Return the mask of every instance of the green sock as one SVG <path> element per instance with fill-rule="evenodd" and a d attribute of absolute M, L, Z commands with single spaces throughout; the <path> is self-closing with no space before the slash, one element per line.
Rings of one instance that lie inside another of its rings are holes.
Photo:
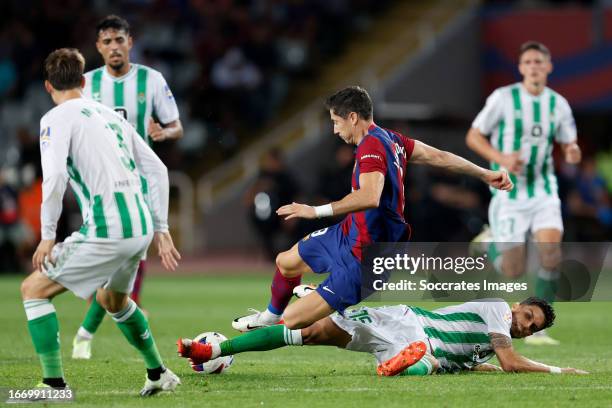
<path fill-rule="evenodd" d="M 143 313 L 131 299 L 129 299 L 127 307 L 118 313 L 111 314 L 117 325 L 131 345 L 132 345 L 140 352 L 144 359 L 146 368 L 151 369 L 157 368 L 164 365 L 151 332 L 147 321 Z"/>
<path fill-rule="evenodd" d="M 43 378 L 63 378 L 63 372 L 59 339 L 59 325 L 55 309 L 48 299 L 34 299 L 23 301 L 28 319 L 28 328 L 37 354 L 40 360 L 43 372 Z"/>
<path fill-rule="evenodd" d="M 96 300 L 95 294 L 94 296 L 88 310 L 81 326 L 86 330 L 93 335 L 96 332 L 104 318 L 106 311 Z"/>
<path fill-rule="evenodd" d="M 416 363 L 404 370 L 400 375 L 405 376 L 423 376 L 431 374 L 433 370 L 433 366 L 426 357 L 424 357 Z"/>
<path fill-rule="evenodd" d="M 248 351 L 265 351 L 280 348 L 289 345 L 302 345 L 301 330 L 292 330 L 288 329 L 283 325 L 275 325 L 263 328 L 243 334 L 233 339 L 220 343 L 221 356 L 231 355 Z"/>
<path fill-rule="evenodd" d="M 537 274 L 535 292 L 536 296 L 545 300 L 550 303 L 554 302 L 555 298 L 556 298 L 557 288 L 558 272 L 554 271 L 549 271 L 544 269 L 540 269 Z"/>
<path fill-rule="evenodd" d="M 496 242 L 490 242 L 488 248 L 487 254 L 488 258 L 488 260 L 493 266 L 498 273 L 502 272 L 501 268 L 502 260 L 503 259 L 502 254 L 498 249 L 495 243 Z"/>

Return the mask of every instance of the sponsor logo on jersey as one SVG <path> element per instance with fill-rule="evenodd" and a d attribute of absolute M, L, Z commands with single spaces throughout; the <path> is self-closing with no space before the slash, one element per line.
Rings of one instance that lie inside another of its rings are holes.
<path fill-rule="evenodd" d="M 173 99 L 173 95 L 168 85 L 165 85 L 164 88 L 165 93 L 168 99 Z"/>
<path fill-rule="evenodd" d="M 368 158 L 373 158 L 382 161 L 382 159 L 380 155 L 370 154 L 366 154 L 362 156 L 361 155 L 360 160 L 362 160 Z"/>

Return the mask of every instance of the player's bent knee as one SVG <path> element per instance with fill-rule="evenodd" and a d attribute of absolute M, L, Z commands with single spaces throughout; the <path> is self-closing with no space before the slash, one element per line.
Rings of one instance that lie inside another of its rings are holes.
<path fill-rule="evenodd" d="M 47 298 L 43 292 L 37 283 L 36 278 L 35 280 L 36 275 L 36 271 L 35 271 L 23 280 L 20 288 L 21 294 L 23 300 L 34 299 Z"/>
<path fill-rule="evenodd" d="M 289 329 L 294 330 L 299 329 L 303 329 L 313 323 L 301 316 L 289 314 L 288 316 L 286 313 L 283 315 L 284 325 Z"/>

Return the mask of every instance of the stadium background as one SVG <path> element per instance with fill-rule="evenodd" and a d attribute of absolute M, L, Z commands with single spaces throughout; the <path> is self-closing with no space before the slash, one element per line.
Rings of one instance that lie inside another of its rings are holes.
<path fill-rule="evenodd" d="M 130 59 L 162 71 L 175 95 L 185 130 L 183 140 L 154 146 L 171 171 L 172 192 L 171 227 L 184 258 L 177 274 L 164 276 L 152 253 L 150 259 L 152 276 L 145 281 L 143 297 L 160 350 L 170 367 L 184 379 L 179 393 L 147 402 L 146 406 L 199 406 L 203 402 L 216 406 L 343 406 L 347 405 L 428 406 L 504 406 L 512 402 L 522 406 L 608 406 L 612 399 L 610 337 L 609 303 L 558 304 L 560 322 L 551 331 L 563 344 L 557 349 L 530 349 L 518 342 L 517 349 L 535 360 L 589 369 L 595 373 L 585 378 L 479 375 L 476 387 L 471 375 L 421 379 L 409 382 L 374 379 L 371 356 L 320 348 L 298 351 L 290 349 L 239 356 L 232 374 L 211 379 L 199 377 L 173 355 L 175 338 L 215 329 L 231 337 L 230 320 L 248 307 L 266 305 L 273 254 L 320 225 L 316 222 L 280 223 L 274 216 L 274 207 L 293 200 L 316 204 L 341 197 L 348 192 L 354 150 L 337 142 L 322 104 L 324 96 L 348 84 L 361 84 L 373 95 L 376 121 L 440 148 L 450 150 L 485 165 L 466 148 L 464 139 L 471 122 L 493 88 L 517 80 L 516 53 L 523 40 L 539 40 L 550 46 L 555 66 L 549 85 L 568 98 L 576 118 L 584 160 L 579 167 L 558 164 L 567 241 L 609 241 L 612 236 L 612 142 L 612 4 L 606 0 L 563 2 L 520 1 L 284 0 L 226 0 L 30 1 L 4 0 L 0 5 L 0 313 L 4 332 L 0 337 L 0 386 L 21 387 L 33 385 L 39 370 L 27 333 L 18 287 L 39 237 L 40 175 L 38 137 L 38 120 L 52 105 L 42 86 L 42 60 L 53 48 L 76 46 L 85 54 L 88 70 L 103 64 L 94 47 L 96 20 L 112 12 L 129 20 L 135 43 Z M 142 379 L 141 362 L 123 340 L 114 326 L 106 321 L 96 336 L 93 359 L 87 363 L 70 361 L 70 344 L 85 312 L 85 304 L 69 294 L 54 300 L 61 323 L 62 349 L 69 383 L 76 389 L 79 406 L 143 406 L 134 395 Z M 486 223 L 487 189 L 474 181 L 411 166 L 408 171 L 406 218 L 413 225 L 414 241 L 467 241 Z M 59 239 L 81 224 L 74 198 L 67 194 Z M 232 71 L 235 84 L 219 82 L 220 74 Z"/>

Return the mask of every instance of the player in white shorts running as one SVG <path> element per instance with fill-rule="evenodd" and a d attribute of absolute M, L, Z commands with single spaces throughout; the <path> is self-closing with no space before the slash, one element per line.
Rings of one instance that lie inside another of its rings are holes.
<path fill-rule="evenodd" d="M 344 315 L 336 313 L 302 329 L 292 330 L 280 324 L 245 333 L 233 339 L 217 344 L 193 342 L 189 339 L 178 339 L 178 352 L 180 356 L 191 359 L 194 365 L 220 357 L 250 351 L 270 350 L 290 345 L 328 345 L 374 355 L 379 365 L 377 371 L 379 375 L 422 375 L 463 370 L 521 372 L 587 373 L 581 370 L 549 366 L 529 360 L 513 351 L 511 338 L 522 338 L 552 325 L 555 317 L 552 307 L 542 299 L 530 298 L 511 307 L 501 299 L 485 299 L 429 311 L 416 307 L 402 305 L 373 308 L 365 307 L 349 311 Z M 502 368 L 486 363 L 495 354 Z"/>
<path fill-rule="evenodd" d="M 475 119 L 465 139 L 468 146 L 491 163 L 493 170 L 503 168 L 509 171 L 515 186 L 510 192 L 494 191 L 489 207 L 490 237 L 479 236 L 475 239 L 491 243 L 489 253 L 497 269 L 509 277 L 518 277 L 525 273 L 526 253 L 524 244 L 530 232 L 538 245 L 540 260 L 540 269 L 537 274 L 536 295 L 550 302 L 554 301 L 559 273 L 556 268 L 560 260 L 560 243 L 562 239 L 563 226 L 557 180 L 554 171 L 552 152 L 554 142 L 559 143 L 566 162 L 573 164 L 580 163 L 581 151 L 577 144 L 576 129 L 570 106 L 565 98 L 546 86 L 548 75 L 552 72 L 551 53 L 542 43 L 530 41 L 520 47 L 518 68 L 523 78 L 522 82 L 496 89 L 488 98 L 485 106 Z M 525 341 L 532 344 L 559 344 L 544 331 L 530 338 Z"/>
<path fill-rule="evenodd" d="M 175 98 L 161 73 L 144 65 L 132 63 L 129 58 L 133 42 L 129 24 L 125 19 L 115 15 L 108 15 L 95 26 L 96 48 L 104 60 L 104 65 L 84 74 L 85 78 L 84 96 L 97 101 L 111 108 L 124 117 L 148 144 L 182 138 L 183 131 Z M 103 308 L 93 299 L 73 341 L 72 359 L 90 359 L 92 340 L 106 314 Z M 140 262 L 132 292 L 129 296 L 141 307 L 141 293 L 145 273 L 145 255 Z M 147 191 L 147 180 L 143 178 L 143 190 Z"/>
<path fill-rule="evenodd" d="M 41 120 L 40 147 L 43 173 L 41 217 L 42 239 L 33 256 L 34 272 L 23 281 L 21 291 L 31 337 L 42 366 L 43 378 L 42 387 L 65 388 L 60 349 L 58 320 L 51 298 L 67 290 L 84 299 L 97 293 L 97 300 L 111 316 L 128 341 L 143 357 L 147 371 L 146 382 L 140 393 L 144 397 L 160 391 L 174 390 L 180 382 L 179 378 L 164 366 L 146 319 L 139 307 L 128 296 L 132 288 L 139 261 L 153 239 L 166 269 L 175 270 L 180 256 L 172 242 L 167 223 L 169 192 L 167 169 L 127 121 L 112 110 L 97 102 L 82 97 L 84 59 L 77 50 L 64 48 L 52 52 L 45 61 L 45 87 L 56 105 Z M 62 243 L 55 245 L 57 223 L 62 211 L 62 200 L 69 180 L 84 218 L 82 227 Z M 141 176 L 150 180 L 149 197 L 145 197 L 141 188 Z"/>

